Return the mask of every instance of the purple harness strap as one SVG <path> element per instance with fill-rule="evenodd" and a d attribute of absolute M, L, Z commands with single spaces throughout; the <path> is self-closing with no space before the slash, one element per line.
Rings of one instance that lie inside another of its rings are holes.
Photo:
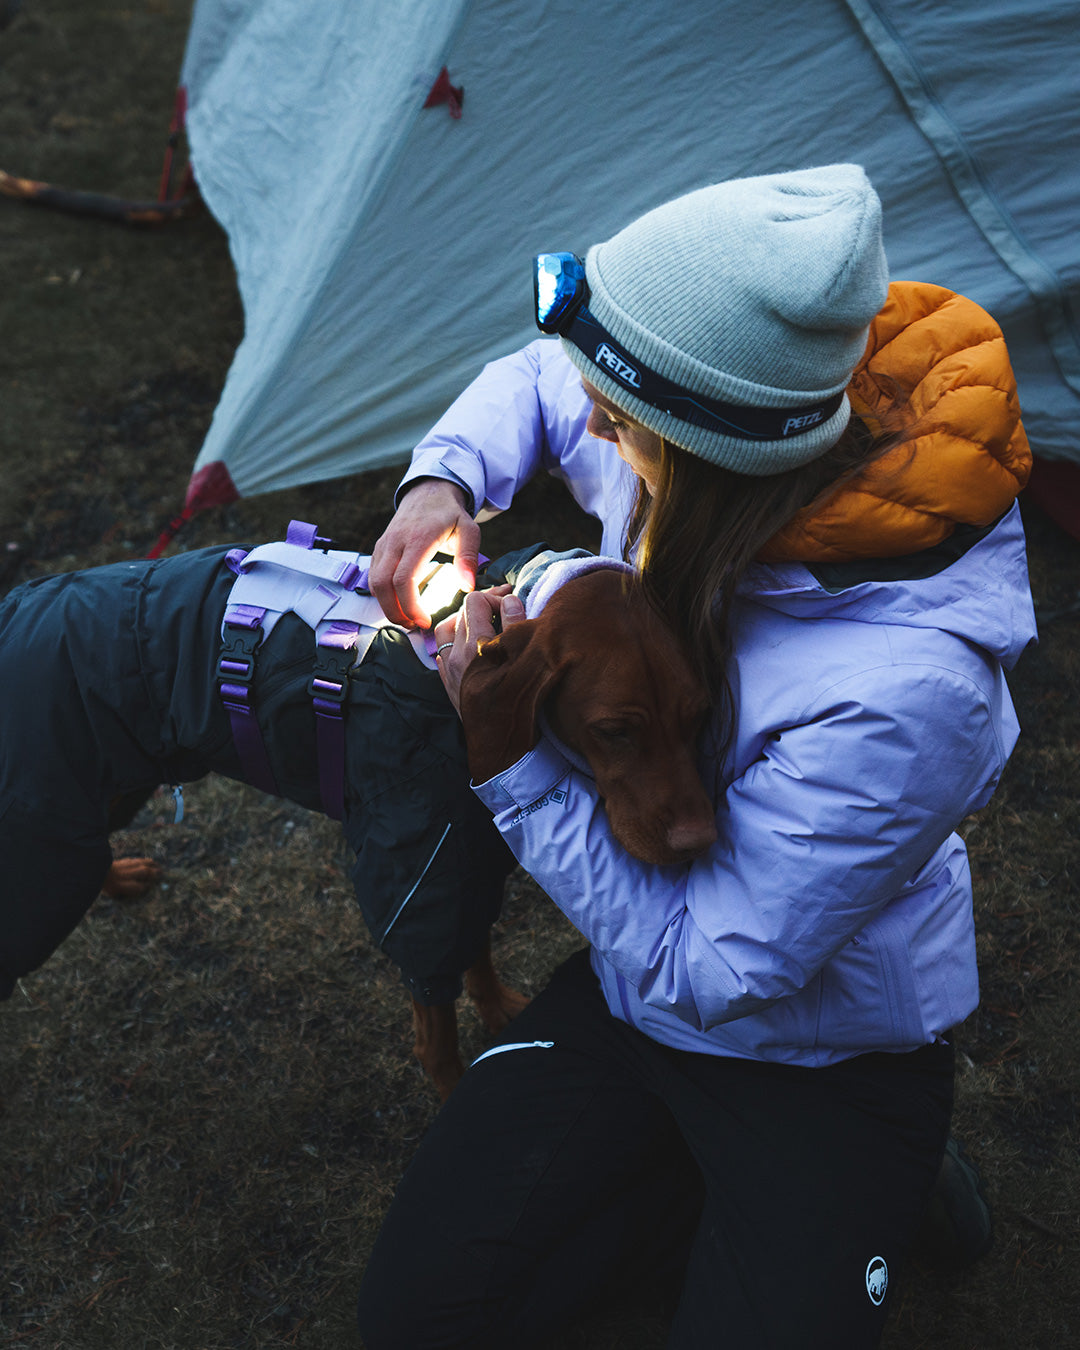
<path fill-rule="evenodd" d="M 252 686 L 255 670 L 255 655 L 263 637 L 261 625 L 267 611 L 251 605 L 236 605 L 227 607 L 224 619 L 226 634 L 218 664 L 218 686 L 221 699 L 228 714 L 234 743 L 246 781 L 271 795 L 280 795 L 266 751 L 252 701 Z"/>
<path fill-rule="evenodd" d="M 331 539 L 317 535 L 317 527 L 308 523 L 294 520 L 289 523 L 285 543 L 309 550 L 315 549 L 321 546 L 324 552 L 332 543 Z M 336 576 L 331 579 L 348 590 L 367 590 L 367 569 L 362 571 L 355 562 L 343 562 Z"/>
<path fill-rule="evenodd" d="M 317 531 L 317 527 L 312 523 L 296 520 L 290 520 L 286 534 L 286 542 L 305 549 L 312 549 L 317 542 L 329 542 L 329 540 L 320 541 Z"/>
<path fill-rule="evenodd" d="M 345 757 L 344 708 L 348 693 L 349 672 L 354 661 L 359 625 L 347 622 L 331 622 L 318 640 L 315 668 L 308 686 L 316 716 L 317 751 L 320 791 L 323 808 L 328 816 L 341 821 L 344 814 Z"/>

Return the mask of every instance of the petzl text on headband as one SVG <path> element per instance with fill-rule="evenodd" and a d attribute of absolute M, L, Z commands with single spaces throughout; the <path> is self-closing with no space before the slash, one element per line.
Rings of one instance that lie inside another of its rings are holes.
<path fill-rule="evenodd" d="M 755 441 L 776 441 L 789 439 L 808 432 L 830 418 L 839 408 L 844 395 L 843 390 L 824 401 L 799 407 L 759 408 L 731 404 L 689 391 L 646 367 L 613 338 L 588 309 L 589 291 L 583 262 L 575 254 L 562 252 L 539 254 L 534 260 L 535 321 L 542 332 L 560 335 L 580 349 L 585 356 L 640 400 L 687 423 L 740 439 Z"/>

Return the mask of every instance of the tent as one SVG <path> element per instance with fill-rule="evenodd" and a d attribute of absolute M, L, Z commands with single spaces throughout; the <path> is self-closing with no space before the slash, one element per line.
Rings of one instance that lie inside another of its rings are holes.
<path fill-rule="evenodd" d="M 324 0 L 316 9 L 287 0 L 196 0 L 182 74 L 192 164 L 203 198 L 228 234 L 245 314 L 245 332 L 192 476 L 185 513 L 235 498 L 407 460 L 410 449 L 484 362 L 533 339 L 529 259 L 541 249 L 583 250 L 641 212 L 683 191 L 721 178 L 847 160 L 863 163 L 882 195 L 892 275 L 936 282 L 971 296 L 996 316 L 1009 339 L 1032 445 L 1044 459 L 1080 463 L 1080 376 L 1078 211 L 1080 25 L 1068 0 L 979 0 L 978 5 L 914 0 L 686 0 L 592 0 Z"/>

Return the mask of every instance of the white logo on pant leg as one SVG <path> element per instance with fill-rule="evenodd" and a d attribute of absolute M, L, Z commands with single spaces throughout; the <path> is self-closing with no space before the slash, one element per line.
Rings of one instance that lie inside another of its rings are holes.
<path fill-rule="evenodd" d="M 865 1278 L 868 1295 L 872 1303 L 876 1306 L 880 1306 L 885 1298 L 888 1282 L 888 1272 L 886 1263 L 882 1257 L 873 1257 L 868 1264 Z"/>

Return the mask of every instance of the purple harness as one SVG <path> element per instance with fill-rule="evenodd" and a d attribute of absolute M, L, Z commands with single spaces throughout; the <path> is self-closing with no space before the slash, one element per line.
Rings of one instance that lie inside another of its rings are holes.
<path fill-rule="evenodd" d="M 283 614 L 296 613 L 315 633 L 315 661 L 308 688 L 316 718 L 316 747 L 321 801 L 326 814 L 340 821 L 344 812 L 345 754 L 345 714 L 350 670 L 363 659 L 378 628 L 392 627 L 367 589 L 370 556 L 330 550 L 328 540 L 318 536 L 315 525 L 292 520 L 285 541 L 260 546 L 252 550 L 233 549 L 225 560 L 237 578 L 228 598 L 221 629 L 222 643 L 217 670 L 219 693 L 227 713 L 244 779 L 265 792 L 280 795 L 264 744 L 253 699 L 257 652 Z M 430 634 L 407 634 L 423 664 L 434 668 L 434 640 Z"/>

